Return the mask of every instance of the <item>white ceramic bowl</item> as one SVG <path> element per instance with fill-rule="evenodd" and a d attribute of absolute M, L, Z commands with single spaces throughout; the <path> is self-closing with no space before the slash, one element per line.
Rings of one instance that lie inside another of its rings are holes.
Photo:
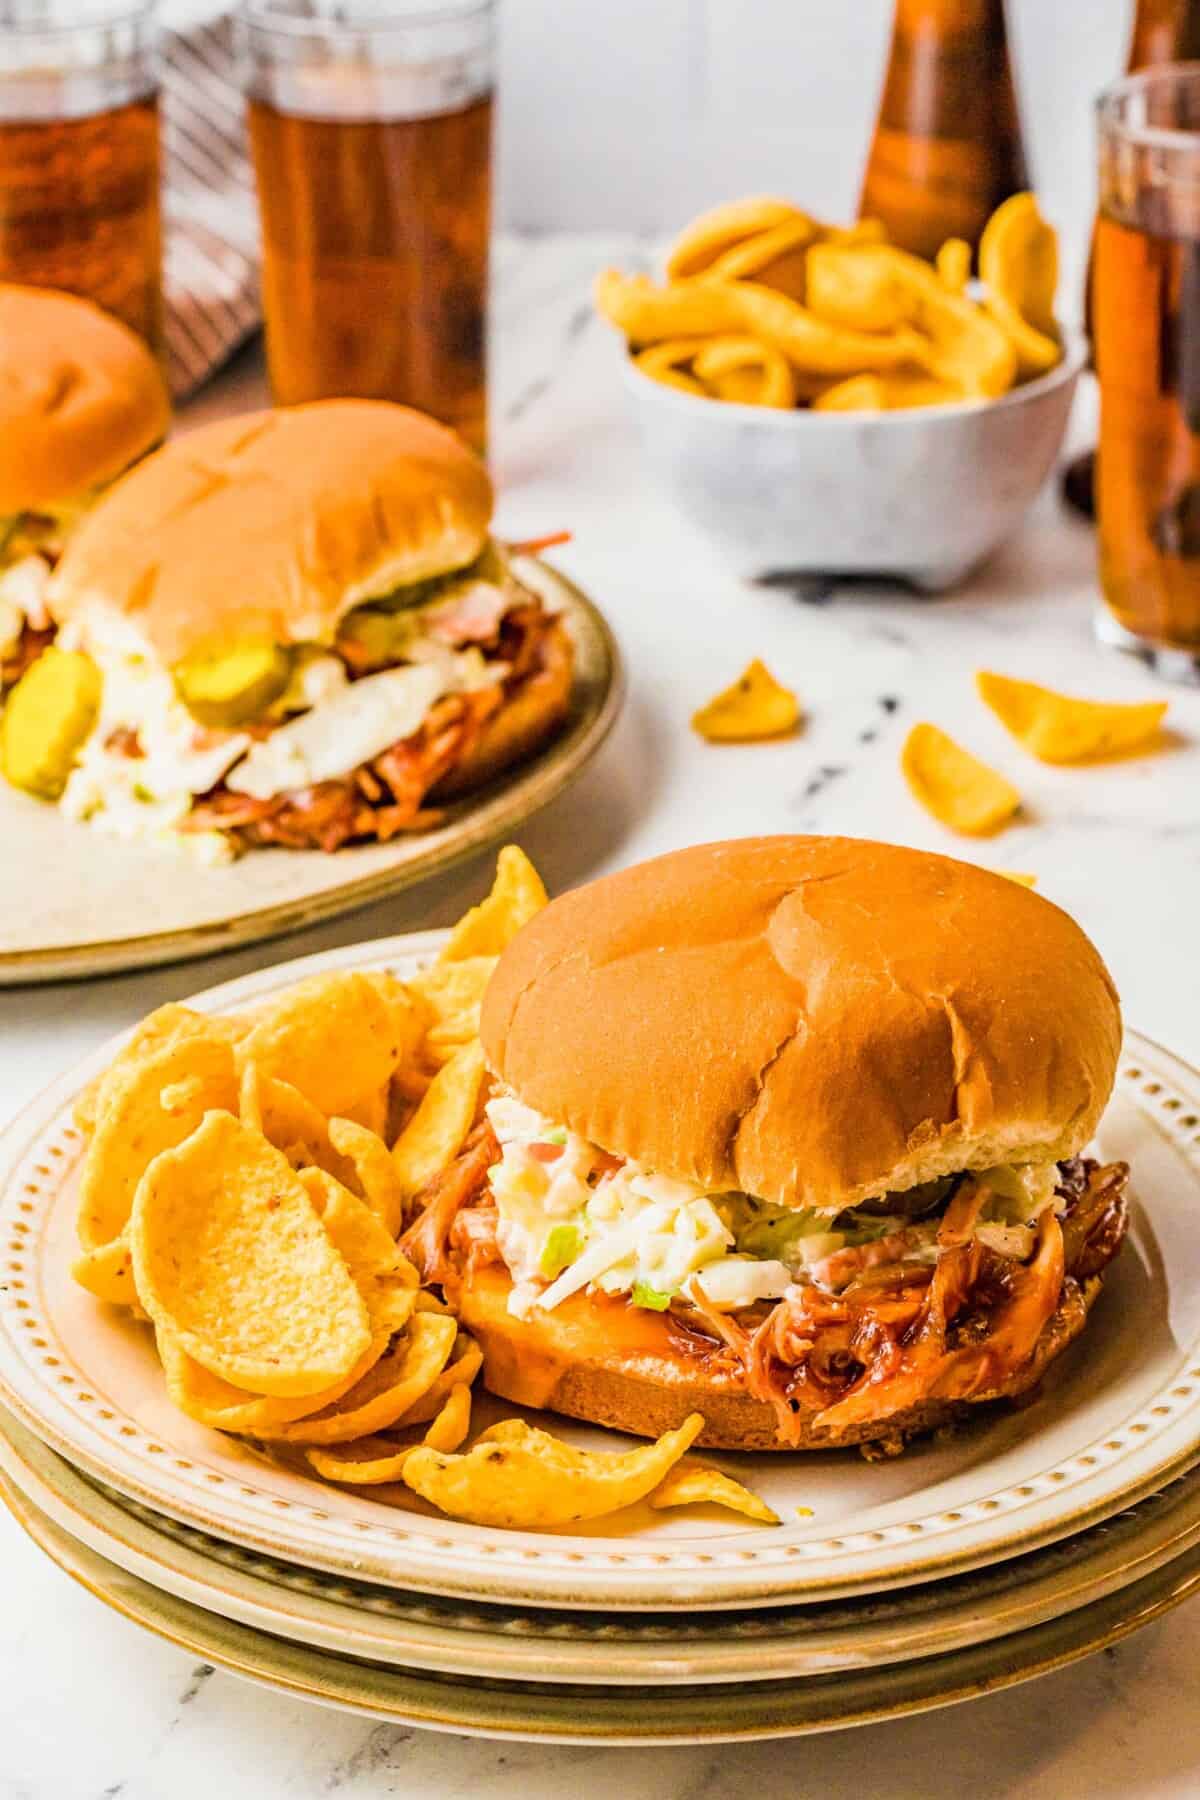
<path fill-rule="evenodd" d="M 1011 534 L 1034 499 L 1061 449 L 1078 376 L 1087 359 L 1083 336 L 1068 332 L 1057 368 L 995 400 L 875 413 L 785 412 L 700 398 L 654 381 L 625 358 L 625 381 L 647 456 L 661 484 L 687 518 L 745 578 L 858 573 L 901 577 L 930 592 L 952 586 Z"/>

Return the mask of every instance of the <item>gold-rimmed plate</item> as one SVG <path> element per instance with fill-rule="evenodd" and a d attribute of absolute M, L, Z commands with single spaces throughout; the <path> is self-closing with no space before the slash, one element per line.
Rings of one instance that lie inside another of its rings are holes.
<path fill-rule="evenodd" d="M 0 1472 L 58 1527 L 115 1565 L 162 1591 L 222 1617 L 292 1642 L 387 1665 L 466 1677 L 596 1685 L 647 1683 L 659 1688 L 711 1682 L 793 1680 L 944 1655 L 1041 1625 L 1131 1585 L 1200 1544 L 1200 1468 L 1115 1518 L 1045 1549 L 934 1583 L 867 1597 L 745 1612 L 572 1613 L 437 1599 L 296 1566 L 194 1531 L 91 1482 L 0 1410 Z"/>
<path fill-rule="evenodd" d="M 718 1458 L 762 1493 L 784 1522 L 770 1529 L 714 1513 L 627 1511 L 573 1534 L 492 1531 L 316 1482 L 186 1418 L 169 1403 L 148 1331 L 96 1302 L 73 1283 L 75 1185 L 83 1145 L 70 1117 L 74 1094 L 114 1054 L 106 1045 L 26 1110 L 0 1141 L 0 1396 L 29 1429 L 90 1475 L 150 1508 L 212 1535 L 308 1567 L 397 1587 L 497 1602 L 604 1610 L 770 1606 L 882 1591 L 994 1563 L 1066 1537 L 1134 1504 L 1200 1459 L 1200 1252 L 1193 1225 L 1200 1196 L 1200 1074 L 1132 1032 L 1099 1147 L 1134 1166 L 1136 1202 L 1131 1240 L 1114 1267 L 1085 1335 L 1056 1366 L 1033 1405 L 991 1412 L 957 1435 L 915 1446 L 899 1460 L 871 1464 L 846 1453 Z M 382 966 L 409 975 L 435 954 L 444 934 L 429 933 L 345 948 L 267 970 L 199 995 L 194 1003 L 216 1010 L 244 1007 L 319 969 Z M 575 1441 L 613 1446 L 614 1435 L 566 1425 Z"/>
<path fill-rule="evenodd" d="M 414 885 L 509 835 L 574 781 L 601 747 L 619 712 L 623 677 L 616 642 L 600 612 L 573 583 L 544 563 L 525 557 L 519 565 L 523 580 L 562 616 L 574 644 L 576 661 L 571 710 L 565 730 L 534 758 L 449 808 L 444 824 L 427 833 L 335 852 L 258 850 L 228 865 L 205 867 L 171 851 L 111 839 L 0 783 L 0 986 L 92 976 L 183 960 L 290 933 Z M 37 871 L 37 904 L 30 904 L 30 871 Z"/>
<path fill-rule="evenodd" d="M 429 1729 L 492 1737 L 568 1744 L 663 1745 L 731 1742 L 797 1736 L 896 1718 L 954 1704 L 1048 1673 L 1114 1643 L 1183 1602 L 1200 1587 L 1200 1550 L 1188 1552 L 1128 1588 L 1047 1624 L 962 1651 L 883 1668 L 847 1671 L 803 1680 L 713 1684 L 656 1691 L 653 1686 L 557 1686 L 415 1673 L 297 1645 L 220 1617 L 163 1592 L 109 1562 L 56 1525 L 2 1476 L 0 1496 L 28 1535 L 68 1574 L 118 1613 L 197 1657 L 268 1688 L 372 1718 Z"/>

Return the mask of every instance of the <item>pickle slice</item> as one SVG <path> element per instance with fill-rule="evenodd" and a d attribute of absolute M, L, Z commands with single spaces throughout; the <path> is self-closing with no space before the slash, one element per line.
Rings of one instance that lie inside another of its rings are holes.
<path fill-rule="evenodd" d="M 353 648 L 356 655 L 355 668 L 361 662 L 363 666 L 378 668 L 392 665 L 402 658 L 417 628 L 409 613 L 384 611 L 373 607 L 364 607 L 352 611 L 341 623 L 338 634 L 339 641 Z"/>
<path fill-rule="evenodd" d="M 79 749 L 96 723 L 103 681 L 95 664 L 84 654 L 50 647 L 35 661 L 11 691 L 0 721 L 0 767 L 11 784 L 41 799 L 56 800 L 61 794 Z"/>
<path fill-rule="evenodd" d="M 291 653 L 282 646 L 260 643 L 243 645 L 227 651 L 193 655 L 175 666 L 174 681 L 180 699 L 199 724 L 217 728 L 235 728 L 258 719 L 287 687 L 291 670 Z"/>

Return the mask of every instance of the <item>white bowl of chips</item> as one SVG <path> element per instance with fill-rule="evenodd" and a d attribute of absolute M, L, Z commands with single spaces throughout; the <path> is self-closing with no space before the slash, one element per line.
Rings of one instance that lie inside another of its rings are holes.
<path fill-rule="evenodd" d="M 970 245 L 951 238 L 931 263 L 890 244 L 876 220 L 841 226 L 819 221 L 787 201 L 758 197 L 718 207 L 686 226 L 666 256 L 662 281 L 606 269 L 596 281 L 596 307 L 627 341 L 626 383 L 649 460 L 684 514 L 742 574 L 751 578 L 852 574 L 900 577 L 929 590 L 953 585 L 1012 531 L 1040 488 L 1061 447 L 1086 347 L 1054 317 L 1058 239 L 1029 192 L 1004 201 L 981 234 L 978 282 L 970 283 Z"/>
<path fill-rule="evenodd" d="M 1077 380 L 1088 355 L 1081 335 L 1065 337 L 1062 361 L 1050 372 L 996 399 L 889 411 L 789 411 L 711 400 L 659 383 L 625 358 L 625 383 L 646 455 L 660 483 L 692 527 L 705 535 L 739 574 L 750 579 L 852 574 L 902 578 L 929 592 L 952 587 L 1015 531 L 1061 452 Z"/>

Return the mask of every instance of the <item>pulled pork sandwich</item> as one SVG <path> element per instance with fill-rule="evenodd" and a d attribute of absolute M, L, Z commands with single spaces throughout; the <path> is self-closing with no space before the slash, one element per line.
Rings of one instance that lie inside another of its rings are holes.
<path fill-rule="evenodd" d="M 0 283 L 0 699 L 53 639 L 54 627 L 46 606 L 46 587 L 67 538 L 106 487 L 165 436 L 171 405 L 163 377 L 149 349 L 130 329 L 86 300 L 48 289 Z"/>
<path fill-rule="evenodd" d="M 485 469 L 453 434 L 419 412 L 377 401 L 330 401 L 220 421 L 175 440 L 123 479 L 74 537 L 48 589 L 58 639 L 25 679 L 38 687 L 24 710 L 16 689 L 4 724 L 4 765 L 8 778 L 119 837 L 173 842 L 214 860 L 260 844 L 325 850 L 425 829 L 439 820 L 438 802 L 466 792 L 541 745 L 567 717 L 573 650 L 564 626 L 512 573 L 505 551 L 488 536 L 493 493 Z"/>
<path fill-rule="evenodd" d="M 481 1040 L 497 1086 L 465 1154 L 433 1183 L 409 1241 L 483 1348 L 486 1385 L 507 1399 L 650 1436 L 702 1411 L 711 1446 L 795 1450 L 875 1443 L 892 1452 L 910 1435 L 961 1417 L 974 1404 L 1027 1393 L 1081 1329 L 1126 1231 L 1125 1164 L 1102 1165 L 1083 1154 L 1111 1091 L 1122 1030 L 1116 993 L 1094 946 L 1061 910 L 1003 877 L 934 854 L 841 838 L 771 837 L 696 847 L 627 870 L 558 899 L 526 926 L 501 958 L 483 1001 Z"/>

